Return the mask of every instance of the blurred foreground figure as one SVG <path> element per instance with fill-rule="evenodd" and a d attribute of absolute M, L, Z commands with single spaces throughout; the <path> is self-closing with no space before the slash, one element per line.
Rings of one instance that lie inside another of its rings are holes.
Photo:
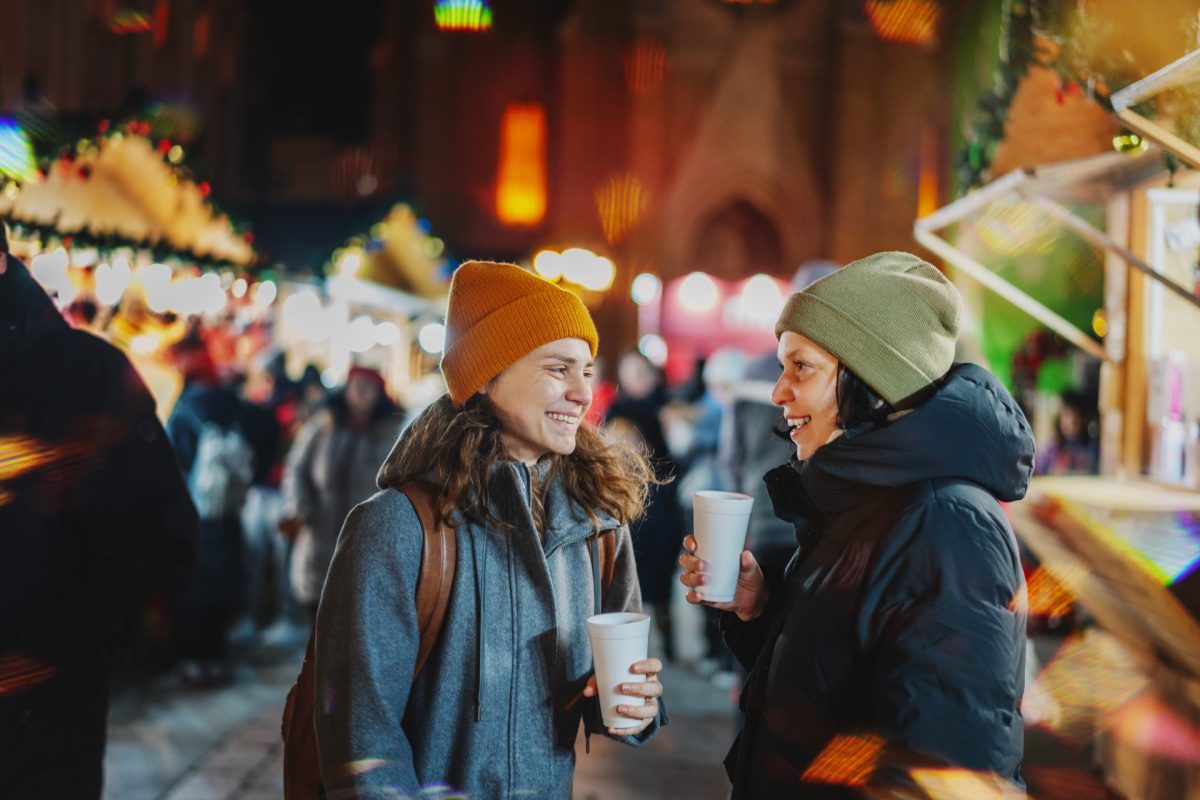
<path fill-rule="evenodd" d="M 1026 620 L 1025 586 L 1016 541 L 1000 502 L 1022 498 L 1032 471 L 1034 445 L 1029 425 L 1013 398 L 993 376 L 975 365 L 952 363 L 962 304 L 955 289 L 934 267 L 908 253 L 888 252 L 857 261 L 791 296 L 775 327 L 783 371 L 771 393 L 796 451 L 791 461 L 764 476 L 777 515 L 793 524 L 799 548 L 785 569 L 762 565 L 745 550 L 734 602 L 719 604 L 726 641 L 750 673 L 741 698 L 746 722 L 726 761 L 735 798 L 912 797 L 920 769 L 967 769 L 997 791 L 973 796 L 1022 796 L 1023 725 L 1019 705 L 1023 694 Z M 704 602 L 704 564 L 689 552 L 679 558 L 691 602 Z"/>
<path fill-rule="evenodd" d="M 90 800 L 101 796 L 111 657 L 119 645 L 132 643 L 143 630 L 162 636 L 173 592 L 186 585 L 193 563 L 197 521 L 150 396 L 120 351 L 91 334 L 70 328 L 21 263 L 9 256 L 0 225 L 0 748 L 0 795 L 9 800 Z"/>

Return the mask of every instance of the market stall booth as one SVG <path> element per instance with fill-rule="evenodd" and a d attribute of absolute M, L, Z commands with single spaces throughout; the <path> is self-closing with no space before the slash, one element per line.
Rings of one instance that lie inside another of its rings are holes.
<path fill-rule="evenodd" d="M 72 144 L 67 151 L 38 163 L 24 134 L 14 122 L 1 120 L 6 156 L 0 164 L 0 217 L 9 227 L 11 248 L 74 324 L 104 336 L 126 351 L 157 400 L 159 414 L 165 418 L 181 388 L 181 378 L 166 354 L 170 346 L 198 325 L 245 330 L 264 322 L 277 287 L 253 271 L 256 256 L 251 239 L 211 202 L 211 186 L 192 177 L 183 166 L 184 147 L 167 139 L 149 139 L 149 124 L 134 121 Z M 231 349 L 238 345 L 233 336 L 223 336 Z"/>
<path fill-rule="evenodd" d="M 420 408 L 446 391 L 436 367 L 443 339 L 447 284 L 443 244 L 406 204 L 398 204 L 366 235 L 351 238 L 331 255 L 324 280 L 283 280 L 276 342 L 287 354 L 290 372 L 297 373 L 310 363 L 319 369 L 327 386 L 342 384 L 352 363 L 367 366 L 381 372 L 391 394 L 407 408 Z"/>
<path fill-rule="evenodd" d="M 1127 109 L 1169 83 L 1194 79 L 1196 53 L 1112 98 L 1112 104 L 1129 128 L 1113 143 L 1119 151 L 1065 163 L 1013 171 L 915 223 L 915 239 L 950 265 L 976 313 L 974 332 L 979 334 L 982 296 L 1016 309 L 1081 354 L 1074 363 L 1099 366 L 1099 476 L 1035 476 L 1026 499 L 1009 507 L 1017 535 L 1041 564 L 1028 580 L 1031 613 L 1055 613 L 1076 604 L 1097 624 L 1071 636 L 1039 674 L 1026 696 L 1025 716 L 1077 747 L 1091 742 L 1097 767 L 1106 784 L 1127 798 L 1200 798 L 1200 543 L 1200 174 L 1176 166 L 1200 167 L 1200 152 L 1161 125 Z M 1058 282 L 1064 290 L 1051 299 L 1041 290 Z"/>

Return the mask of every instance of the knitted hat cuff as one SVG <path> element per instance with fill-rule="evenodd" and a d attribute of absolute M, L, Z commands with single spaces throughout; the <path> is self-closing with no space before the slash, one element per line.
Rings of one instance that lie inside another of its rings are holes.
<path fill-rule="evenodd" d="M 578 298 L 562 290 L 534 292 L 495 309 L 469 327 L 447 349 L 442 360 L 442 368 L 454 405 L 461 406 L 480 388 L 526 354 L 543 345 L 564 338 L 578 338 L 587 342 L 593 358 L 597 351 L 598 337 L 595 327 L 586 309 Z M 521 324 L 535 319 L 537 324 Z"/>
<path fill-rule="evenodd" d="M 789 331 L 805 336 L 827 351 L 895 408 L 903 408 L 906 400 L 918 395 L 944 375 L 929 375 L 888 342 L 847 314 L 814 294 L 798 293 L 790 298 L 776 327 L 776 336 Z M 874 379 L 874 366 L 880 362 L 880 351 L 885 351 L 890 362 L 887 386 Z M 847 335 L 847 328 L 853 329 L 857 335 Z M 785 323 L 784 319 L 803 322 Z"/>

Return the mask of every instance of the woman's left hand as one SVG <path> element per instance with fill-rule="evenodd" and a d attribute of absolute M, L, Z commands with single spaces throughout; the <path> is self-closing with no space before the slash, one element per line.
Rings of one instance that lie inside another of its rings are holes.
<path fill-rule="evenodd" d="M 657 718 L 659 708 L 657 698 L 662 695 L 663 686 L 657 678 L 663 667 L 662 663 L 657 657 L 635 662 L 630 668 L 630 673 L 647 675 L 645 682 L 628 682 L 620 684 L 619 693 L 646 698 L 642 705 L 619 704 L 616 708 L 617 713 L 625 717 L 642 720 L 640 725 L 627 728 L 607 728 L 609 734 L 615 736 L 628 736 L 640 734 Z M 589 697 L 595 696 L 598 692 L 595 674 L 589 677 L 583 692 L 584 696 Z"/>

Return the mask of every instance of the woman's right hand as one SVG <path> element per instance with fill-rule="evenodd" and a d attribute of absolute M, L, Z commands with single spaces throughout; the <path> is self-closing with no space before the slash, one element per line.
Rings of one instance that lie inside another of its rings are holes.
<path fill-rule="evenodd" d="M 692 589 L 686 596 L 688 603 L 703 604 L 720 610 L 734 612 L 743 622 L 758 618 L 766 607 L 769 591 L 765 578 L 753 554 L 748 550 L 742 551 L 736 591 L 732 601 L 724 603 L 707 602 L 703 600 L 704 563 L 695 553 L 697 544 L 694 536 L 688 534 L 683 543 L 684 551 L 678 561 L 683 570 L 679 578 L 682 584 Z"/>

